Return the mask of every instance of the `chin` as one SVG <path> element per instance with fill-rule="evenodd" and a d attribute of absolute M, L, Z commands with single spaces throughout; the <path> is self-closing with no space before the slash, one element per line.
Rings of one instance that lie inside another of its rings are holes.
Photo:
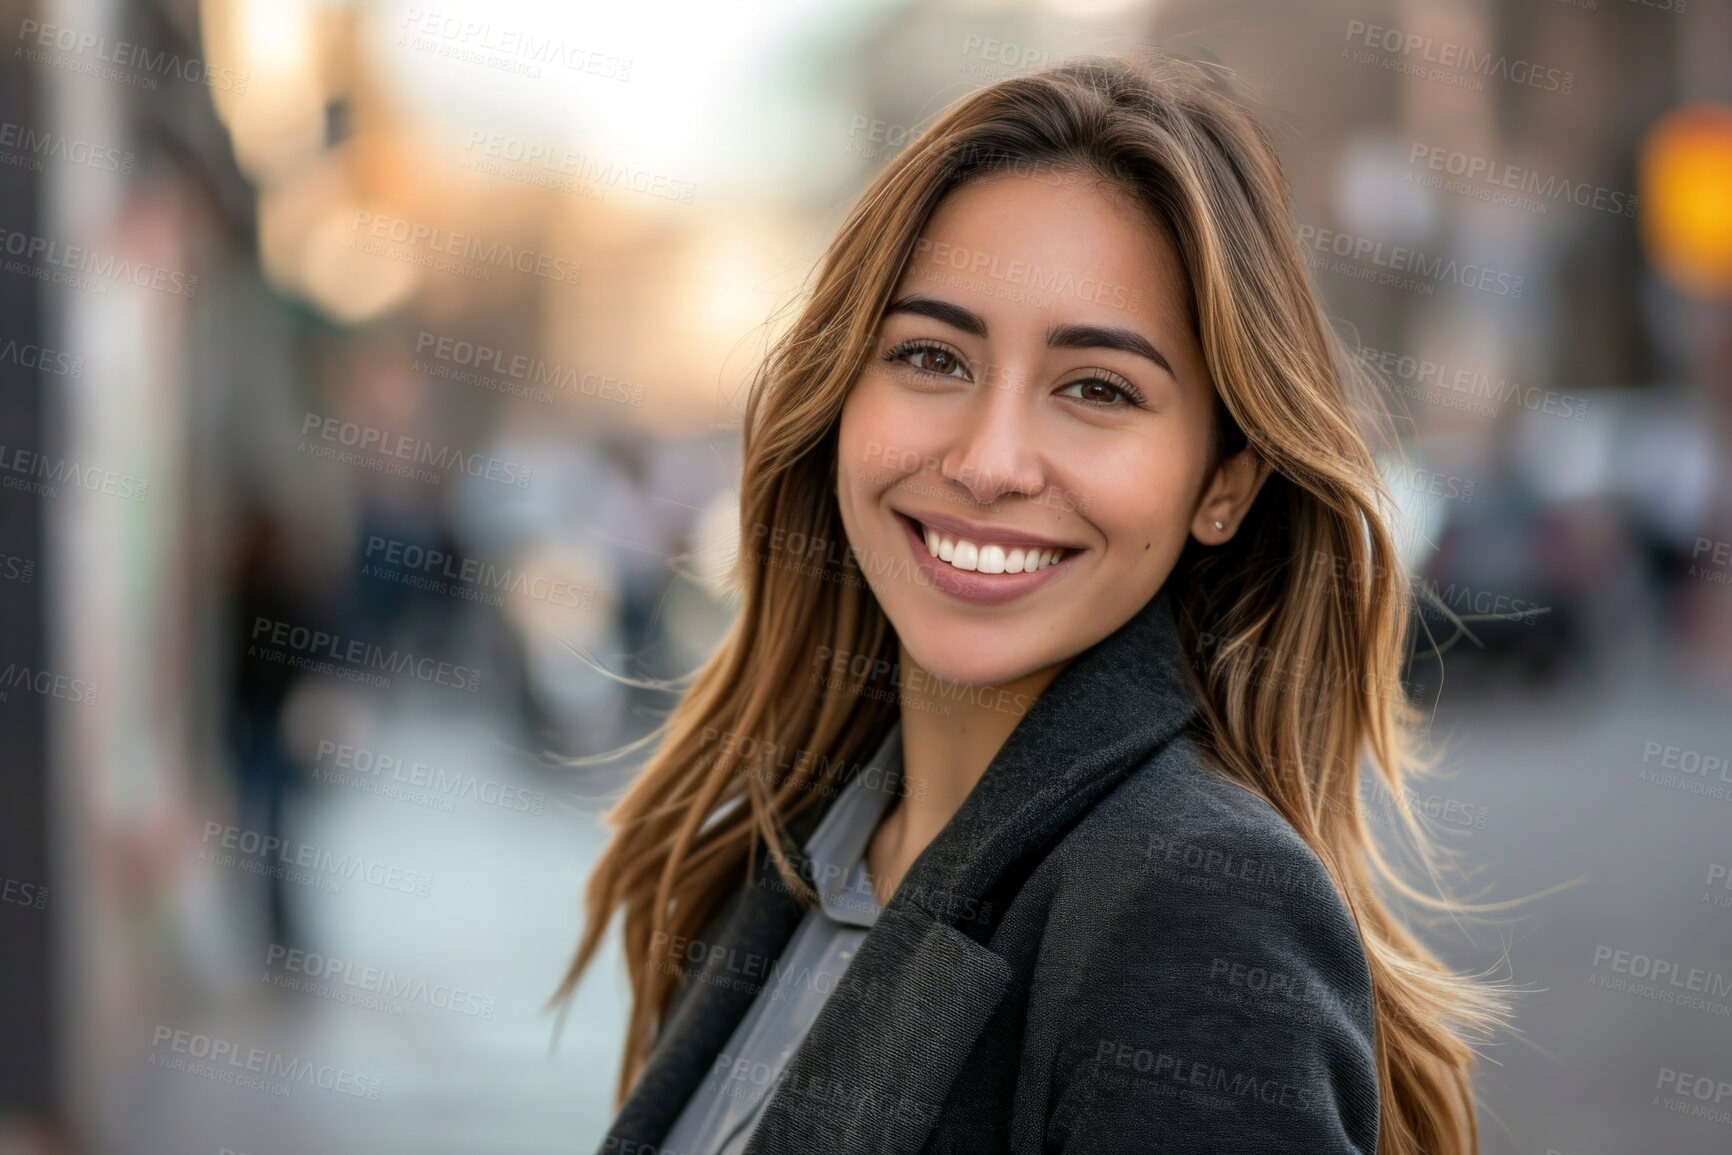
<path fill-rule="evenodd" d="M 922 614 L 910 630 L 897 629 L 897 634 L 913 660 L 931 677 L 944 685 L 994 686 L 1008 683 L 1062 661 L 1068 655 L 1050 653 L 1021 641 L 1002 621 L 965 625 L 933 619 L 935 615 Z"/>

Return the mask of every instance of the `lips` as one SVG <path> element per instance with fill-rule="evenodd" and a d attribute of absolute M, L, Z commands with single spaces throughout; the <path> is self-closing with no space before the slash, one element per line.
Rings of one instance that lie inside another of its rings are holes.
<path fill-rule="evenodd" d="M 995 605 L 1014 600 L 1069 572 L 1077 556 L 1085 550 L 1079 548 L 1059 546 L 1045 547 L 1061 551 L 1058 560 L 1030 571 L 1025 568 L 1022 572 L 985 572 L 962 569 L 933 555 L 927 544 L 927 526 L 909 515 L 892 511 L 902 526 L 920 574 L 920 582 L 959 600 L 978 605 Z M 987 538 L 988 547 L 1000 545 Z M 954 539 L 959 535 L 943 534 Z M 1025 564 L 1028 550 L 1024 548 Z"/>
<path fill-rule="evenodd" d="M 941 511 L 907 510 L 892 508 L 892 512 L 913 520 L 922 527 L 953 538 L 966 539 L 976 545 L 997 544 L 1008 549 L 1014 547 L 1041 549 L 1082 549 L 1079 544 L 1010 526 L 979 522 Z"/>

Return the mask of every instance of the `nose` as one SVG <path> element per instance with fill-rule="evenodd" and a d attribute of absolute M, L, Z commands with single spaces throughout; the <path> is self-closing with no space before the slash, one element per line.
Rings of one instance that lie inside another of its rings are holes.
<path fill-rule="evenodd" d="M 1045 486 L 1037 405 L 1030 373 L 1016 366 L 990 366 L 970 403 L 959 410 L 955 428 L 950 432 L 941 465 L 942 477 L 966 487 L 977 502 L 988 505 L 1009 493 L 1037 497 Z"/>

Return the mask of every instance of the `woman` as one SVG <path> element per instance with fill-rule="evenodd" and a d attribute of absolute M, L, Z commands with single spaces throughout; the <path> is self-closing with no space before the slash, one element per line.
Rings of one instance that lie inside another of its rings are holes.
<path fill-rule="evenodd" d="M 1416 1153 L 1477 1151 L 1466 1033 L 1498 1023 L 1501 1004 L 1428 954 L 1370 888 L 1389 874 L 1361 819 L 1356 767 L 1363 756 L 1400 799 L 1412 721 L 1398 678 L 1409 607 L 1375 466 L 1346 400 L 1341 356 L 1307 286 L 1276 155 L 1256 123 L 1194 66 L 1098 57 L 996 84 L 961 100 L 886 167 L 844 222 L 801 311 L 754 381 L 745 416 L 738 618 L 667 723 L 661 747 L 609 818 L 620 828 L 593 873 L 581 947 L 555 999 L 567 998 L 619 909 L 634 998 L 609 1152 L 1278 1151 Z"/>

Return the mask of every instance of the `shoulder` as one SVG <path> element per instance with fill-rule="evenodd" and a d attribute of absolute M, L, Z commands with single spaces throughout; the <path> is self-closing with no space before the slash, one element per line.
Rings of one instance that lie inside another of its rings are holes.
<path fill-rule="evenodd" d="M 1096 905 L 1101 915 L 1151 913 L 1165 920 L 1184 919 L 1189 908 L 1212 915 L 1228 910 L 1265 913 L 1258 924 L 1283 924 L 1303 941 L 1278 946 L 1348 947 L 1346 960 L 1365 970 L 1363 947 L 1346 903 L 1317 854 L 1269 801 L 1211 768 L 1190 736 L 1177 736 L 1100 800 L 1052 851 L 1059 900 Z"/>
<path fill-rule="evenodd" d="M 1272 805 L 1211 769 L 1189 737 L 1172 741 L 1095 805 L 1047 857 L 1050 910 L 1030 1002 L 1030 1032 L 1052 1074 L 1053 1121 L 1075 1141 L 1134 1139 L 1155 1144 L 1216 1133 L 1235 1150 L 1289 1150 L 1302 1139 L 1315 1151 L 1374 1151 L 1378 1104 L 1370 972 L 1353 918 L 1319 858 Z"/>

